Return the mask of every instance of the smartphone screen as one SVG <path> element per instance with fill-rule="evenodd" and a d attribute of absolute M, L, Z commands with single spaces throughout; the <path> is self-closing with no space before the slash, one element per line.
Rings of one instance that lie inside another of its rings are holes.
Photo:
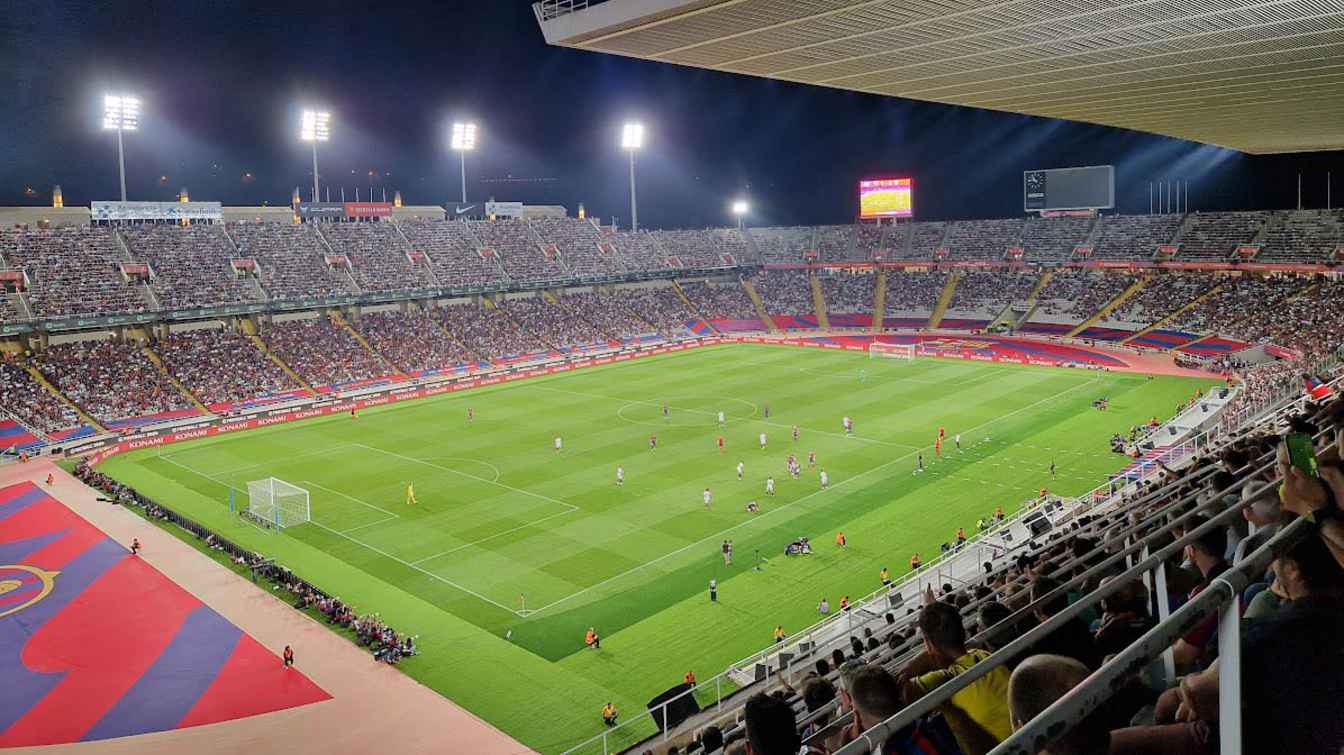
<path fill-rule="evenodd" d="M 1288 433 L 1285 442 L 1288 450 L 1290 463 L 1312 478 L 1318 477 L 1318 465 L 1311 436 L 1305 433 Z"/>

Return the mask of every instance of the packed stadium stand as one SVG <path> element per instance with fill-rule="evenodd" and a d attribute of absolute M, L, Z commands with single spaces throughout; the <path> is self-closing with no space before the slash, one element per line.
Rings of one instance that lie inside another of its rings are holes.
<path fill-rule="evenodd" d="M 926 314 L 933 309 L 947 281 L 947 273 L 930 273 L 889 271 L 886 277 L 887 283 L 885 297 L 886 312 L 889 316 L 904 313 Z"/>
<path fill-rule="evenodd" d="M 474 222 L 469 224 L 472 232 L 480 239 L 483 245 L 494 249 L 505 272 L 509 278 L 517 281 L 562 279 L 570 276 L 558 255 L 552 256 L 544 252 L 539 239 L 525 220 L 503 220 L 493 222 Z"/>
<path fill-rule="evenodd" d="M 943 241 L 949 232 L 949 225 L 941 222 L 917 222 L 910 225 L 908 247 L 899 256 L 903 258 L 916 259 L 934 259 L 937 249 L 943 245 Z"/>
<path fill-rule="evenodd" d="M 805 252 L 812 248 L 814 228 L 809 227 L 769 227 L 765 228 L 753 228 L 748 231 L 754 240 L 763 262 L 768 263 L 794 264 L 805 261 Z"/>
<path fill-rule="evenodd" d="M 664 269 L 675 266 L 669 263 L 669 256 L 652 233 L 647 231 L 630 232 L 621 231 L 607 236 L 620 256 L 626 268 L 632 271 L 647 271 Z"/>
<path fill-rule="evenodd" d="M 330 253 L 312 225 L 285 225 L 270 223 L 240 223 L 224 226 L 235 243 L 241 257 L 254 259 L 257 263 L 262 284 L 271 298 L 280 300 L 349 295 L 356 292 L 356 286 L 348 271 L 337 269 L 327 264 L 326 258 Z"/>
<path fill-rule="evenodd" d="M 361 291 L 415 290 L 434 287 L 427 268 L 415 266 L 408 257 L 409 245 L 395 224 L 378 222 L 373 223 L 323 223 L 317 230 L 334 253 L 346 255 L 350 262 L 351 273 Z"/>
<path fill-rule="evenodd" d="M 1109 273 L 1079 269 L 1069 270 L 1055 270 L 1050 280 L 1038 294 L 1038 312 L 1043 315 L 1072 317 L 1075 321 L 1084 319 L 1121 293 L 1135 281 L 1131 275 L 1120 273 Z"/>
<path fill-rule="evenodd" d="M 619 306 L 630 312 L 634 320 L 647 326 L 642 332 L 655 332 L 667 339 L 687 335 L 687 325 L 693 317 L 671 286 L 620 289 L 603 297 L 612 306 Z"/>
<path fill-rule="evenodd" d="M 521 330 L 514 320 L 495 308 L 467 301 L 433 308 L 430 313 L 448 333 L 454 336 L 481 359 L 494 360 L 538 351 L 547 347 L 531 334 Z"/>
<path fill-rule="evenodd" d="M 354 327 L 369 343 L 374 350 L 398 369 L 409 375 L 450 368 L 472 361 L 473 357 L 461 344 L 445 336 L 427 312 L 418 310 L 405 311 L 387 310 L 362 313 Z"/>
<path fill-rule="evenodd" d="M 241 279 L 231 266 L 231 261 L 239 255 L 222 226 L 199 225 L 183 228 L 172 226 L 148 225 L 127 227 L 116 231 L 124 239 L 133 261 L 148 264 L 152 272 L 152 289 L 163 308 L 176 309 L 254 301 L 262 298 L 261 292 L 251 281 Z"/>
<path fill-rule="evenodd" d="M 1001 220 L 961 221 L 953 223 L 945 244 L 952 259 L 971 260 L 996 260 L 1003 259 L 1006 248 L 1021 245 L 1024 221 L 1020 219 L 1005 219 Z"/>
<path fill-rule="evenodd" d="M 19 365 L 6 360 L 0 363 L 0 408 L 36 432 L 44 434 L 52 433 L 78 424 L 79 418 L 69 406 L 59 400 L 34 379 L 28 371 Z"/>
<path fill-rule="evenodd" d="M 858 313 L 871 315 L 874 304 L 874 288 L 876 284 L 876 276 L 872 273 L 861 273 L 855 274 L 838 273 L 819 276 L 826 308 L 830 314 Z"/>
<path fill-rule="evenodd" d="M 16 233 L 9 241 L 13 244 L 3 250 L 4 257 L 13 268 L 26 271 L 29 282 L 27 299 L 34 316 L 40 318 L 52 318 L 99 313 L 139 312 L 150 309 L 141 286 L 123 277 L 118 265 L 131 262 L 109 228 L 95 227 L 67 227 L 48 230 L 27 230 Z"/>
<path fill-rule="evenodd" d="M 1117 322 L 1149 324 L 1173 313 L 1184 305 L 1192 301 L 1216 284 L 1209 276 L 1170 273 L 1156 276 L 1112 314 L 1110 319 Z"/>
<path fill-rule="evenodd" d="M 51 345 L 36 355 L 35 364 L 47 379 L 86 412 L 105 424 L 130 418 L 144 417 L 181 411 L 195 412 L 193 405 L 148 358 L 138 344 L 106 340 L 91 340 Z"/>
<path fill-rule="evenodd" d="M 174 332 L 152 345 L 171 375 L 195 395 L 202 403 L 212 408 L 247 399 L 268 397 L 294 391 L 302 388 L 261 351 L 251 338 L 218 327 Z"/>
<path fill-rule="evenodd" d="M 324 316 L 310 318 L 273 322 L 262 330 L 261 336 L 271 350 L 311 386 L 335 386 L 382 377 L 393 371 L 359 343 L 350 331 Z"/>
<path fill-rule="evenodd" d="M 541 218 L 531 222 L 543 243 L 554 245 L 557 249 L 564 265 L 576 276 L 602 275 L 619 271 L 623 268 L 615 254 L 604 254 L 599 247 L 603 236 L 591 221 L 566 218 Z"/>
<path fill-rule="evenodd" d="M 1142 260 L 1151 259 L 1159 245 L 1169 244 L 1173 242 L 1181 226 L 1182 215 L 1116 215 L 1099 218 L 1099 225 L 1093 250 L 1093 256 L 1101 258 Z"/>
<path fill-rule="evenodd" d="M 466 223 L 451 221 L 410 221 L 399 224 L 414 248 L 427 254 L 434 274 L 440 285 L 447 286 L 482 284 L 501 280 L 505 276 L 496 259 L 483 257 L 479 252 L 482 244 L 473 235 Z"/>
<path fill-rule="evenodd" d="M 753 278 L 753 284 L 761 297 L 768 313 L 792 315 L 813 313 L 814 309 L 808 275 L 807 271 L 785 270 L 769 270 Z"/>
<path fill-rule="evenodd" d="M 1344 244 L 1344 211 L 1305 210 L 1271 213 L 1264 235 L 1262 257 L 1269 261 L 1305 263 L 1329 262 L 1335 250 Z"/>
<path fill-rule="evenodd" d="M 1180 237 L 1181 257 L 1186 259 L 1223 261 L 1229 259 L 1237 246 L 1252 243 L 1265 225 L 1269 213 L 1255 212 L 1197 212 L 1188 216 L 1186 228 Z"/>
<path fill-rule="evenodd" d="M 981 314 L 991 318 L 999 313 L 1004 307 L 1013 302 L 1025 300 L 1040 277 L 1038 273 L 1005 271 L 1000 273 L 986 272 L 971 272 L 963 275 L 958 282 L 948 309 L 960 312 Z"/>
<path fill-rule="evenodd" d="M 1084 244 L 1092 228 L 1097 221 L 1093 218 L 1060 217 L 1062 218 L 1029 218 L 1024 222 L 1021 245 L 1024 250 L 1024 259 L 1029 262 L 1053 264 L 1062 263 L 1069 260 L 1075 248 Z"/>

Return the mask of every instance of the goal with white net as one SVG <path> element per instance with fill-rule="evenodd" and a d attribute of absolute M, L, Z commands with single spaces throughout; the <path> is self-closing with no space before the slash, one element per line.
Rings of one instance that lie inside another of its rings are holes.
<path fill-rule="evenodd" d="M 274 477 L 248 482 L 249 501 L 244 514 L 257 522 L 281 528 L 290 527 L 310 521 L 310 506 L 309 491 Z"/>
<path fill-rule="evenodd" d="M 870 359 L 881 358 L 887 358 L 913 360 L 916 354 L 916 346 L 912 344 L 892 344 L 875 341 L 869 344 L 868 351 Z"/>

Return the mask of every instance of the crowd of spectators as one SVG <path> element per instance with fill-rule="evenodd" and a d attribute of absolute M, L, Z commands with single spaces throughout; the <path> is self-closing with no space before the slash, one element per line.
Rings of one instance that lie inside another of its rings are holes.
<path fill-rule="evenodd" d="M 991 316 L 996 315 L 1012 302 L 1025 300 L 1040 277 L 1040 273 L 1007 271 L 995 272 L 985 272 L 974 271 L 963 274 L 954 290 L 949 309 L 961 312 L 971 312 Z"/>
<path fill-rule="evenodd" d="M 856 225 L 836 225 L 834 226 L 820 226 L 816 228 L 816 249 L 819 261 L 840 261 L 852 259 L 852 251 L 855 245 Z"/>
<path fill-rule="evenodd" d="M 617 254 L 604 254 L 598 246 L 604 240 L 592 221 L 567 218 L 540 218 L 530 222 L 545 244 L 555 245 L 565 266 L 576 276 L 608 275 L 623 269 Z"/>
<path fill-rule="evenodd" d="M 559 254 L 549 257 L 544 251 L 541 239 L 533 230 L 527 220 L 504 220 L 469 222 L 469 227 L 483 245 L 494 249 L 498 259 L 508 277 L 515 281 L 538 280 L 557 280 L 567 278 L 570 274 Z"/>
<path fill-rule="evenodd" d="M 246 336 L 231 332 L 222 327 L 172 332 L 153 346 L 167 370 L 206 406 L 283 393 L 300 387 Z"/>
<path fill-rule="evenodd" d="M 727 264 L 721 256 L 726 251 L 725 242 L 735 238 L 740 241 L 741 237 L 736 230 L 709 229 L 705 230 L 668 230 L 656 231 L 651 234 L 658 245 L 669 255 L 673 255 L 680 259 L 683 266 L 695 268 L 706 267 L 720 267 Z"/>
<path fill-rule="evenodd" d="M 3 250 L 5 258 L 13 267 L 26 271 L 29 283 L 26 295 L 32 314 L 39 319 L 98 314 L 140 312 L 149 308 L 138 285 L 123 278 L 119 265 L 130 261 L 119 247 L 109 227 L 62 227 L 48 230 L 25 230 L 16 232 L 8 239 L 13 245 Z"/>
<path fill-rule="evenodd" d="M 1344 245 L 1344 211 L 1337 210 L 1300 210 L 1275 213 L 1268 223 L 1263 241 L 1263 248 L 1257 260 L 1280 262 L 1313 263 L 1330 262 L 1336 249 Z"/>
<path fill-rule="evenodd" d="M 716 284 L 704 283 L 683 283 L 681 288 L 696 311 L 703 317 L 710 320 L 723 319 L 754 319 L 759 317 L 756 307 L 740 282 Z"/>
<path fill-rule="evenodd" d="M 1244 275 L 1234 278 L 1222 278 L 1218 280 L 1219 290 L 1179 316 L 1170 325 L 1176 329 L 1201 333 L 1230 332 L 1231 327 L 1258 309 L 1275 311 L 1288 299 L 1302 291 L 1306 283 L 1302 278 L 1283 276 L 1262 277 Z"/>
<path fill-rule="evenodd" d="M 381 377 L 392 371 L 385 364 L 361 345 L 348 330 L 320 315 L 316 317 L 273 322 L 262 330 L 261 336 L 274 353 L 311 386 L 336 385 Z"/>
<path fill-rule="evenodd" d="M 809 275 L 807 270 L 767 270 L 753 278 L 753 285 L 760 296 L 767 312 L 771 314 L 795 315 L 812 314 L 815 308 L 812 299 Z"/>
<path fill-rule="evenodd" d="M 46 378 L 86 412 L 102 422 L 189 408 L 193 405 L 147 357 L 138 343 L 104 339 L 53 344 L 36 354 L 33 361 Z"/>
<path fill-rule="evenodd" d="M 408 373 L 447 368 L 474 361 L 471 353 L 456 341 L 446 336 L 425 310 L 386 310 L 375 312 L 364 312 L 353 325 L 374 350 L 398 369 Z"/>
<path fill-rule="evenodd" d="M 286 584 L 286 588 L 296 599 L 294 608 L 314 611 L 324 617 L 327 623 L 350 631 L 359 645 L 368 649 L 376 661 L 394 665 L 403 658 L 417 654 L 414 637 L 400 635 L 377 614 L 361 615 L 351 606 L 339 598 L 324 595 L 300 581 L 296 580 Z"/>
<path fill-rule="evenodd" d="M 875 296 L 876 274 L 871 272 L 853 274 L 845 273 L 832 273 L 819 276 L 826 308 L 828 313 L 853 313 L 872 314 Z"/>
<path fill-rule="evenodd" d="M 513 320 L 522 332 L 527 333 L 532 340 L 552 349 L 560 349 L 572 346 L 584 346 L 607 342 L 608 336 L 592 323 L 577 317 L 571 317 L 566 308 L 548 302 L 541 294 L 533 296 L 506 298 L 502 297 L 495 299 L 498 311 Z"/>
<path fill-rule="evenodd" d="M 9 356 L 0 361 L 0 409 L 28 427 L 41 433 L 49 433 L 76 426 L 79 422 L 77 414 L 36 381 L 23 366 Z"/>
<path fill-rule="evenodd" d="M 1109 273 L 1081 270 L 1060 269 L 1053 272 L 1051 279 L 1038 294 L 1039 309 L 1043 314 L 1055 316 L 1067 314 L 1079 320 L 1086 319 L 1134 283 L 1135 277 L 1124 273 Z"/>
<path fill-rule="evenodd" d="M 638 320 L 648 324 L 652 330 L 667 338 L 684 337 L 688 332 L 686 325 L 693 319 L 682 300 L 670 286 L 658 286 L 656 287 L 634 287 L 617 289 L 606 298 L 609 303 L 627 308 Z"/>
<path fill-rule="evenodd" d="M 605 240 L 611 243 L 621 259 L 623 265 L 627 270 L 634 271 L 663 270 L 674 266 L 669 263 L 670 251 L 664 250 L 652 232 L 647 231 L 620 231 L 607 234 Z"/>
<path fill-rule="evenodd" d="M 1215 285 L 1215 281 L 1206 275 L 1174 273 L 1155 275 L 1149 282 L 1121 304 L 1107 319 L 1113 321 L 1146 325 L 1156 322 L 1188 304 Z"/>
<path fill-rule="evenodd" d="M 433 287 L 433 281 L 426 266 L 414 265 L 406 253 L 411 250 L 395 224 L 388 222 L 360 222 L 356 223 L 318 223 L 317 230 L 335 253 L 345 255 L 350 262 L 350 271 L 360 289 L 368 292 L 424 289 Z"/>
<path fill-rule="evenodd" d="M 649 329 L 646 323 L 632 315 L 628 307 L 620 306 L 613 296 L 603 296 L 594 291 L 574 293 L 563 293 L 558 295 L 554 306 L 557 310 L 553 317 L 586 323 L 602 336 L 601 340 L 616 339 L 628 339 L 646 333 Z"/>
<path fill-rule="evenodd" d="M 231 262 L 238 254 L 222 225 L 203 224 L 184 227 L 165 225 L 128 226 L 117 230 L 126 242 L 134 261 L 148 264 L 153 272 L 152 287 L 161 307 L 168 309 L 180 309 L 232 303 L 257 301 L 260 297 L 256 287 L 233 270 Z"/>
<path fill-rule="evenodd" d="M 228 223 L 225 228 L 236 245 L 239 257 L 254 259 L 259 269 L 261 282 L 271 299 L 286 300 L 319 297 L 344 296 L 355 293 L 355 286 L 348 271 L 334 269 L 325 262 L 329 252 L 318 237 L 314 225 L 289 225 L 274 223 Z"/>
<path fill-rule="evenodd" d="M 502 311 L 472 302 L 433 307 L 429 312 L 447 331 L 481 359 L 492 360 L 539 351 L 548 347 L 530 333 L 521 329 L 519 325 Z"/>
<path fill-rule="evenodd" d="M 478 285 L 503 280 L 504 274 L 495 258 L 483 258 L 478 251 L 481 245 L 465 222 L 414 220 L 398 223 L 401 229 L 411 243 L 414 251 L 424 252 L 428 258 L 436 281 L 440 286 Z"/>
<path fill-rule="evenodd" d="M 920 313 L 927 314 L 933 310 L 947 281 L 947 274 L 940 272 L 923 273 L 889 270 L 886 276 L 885 306 L 888 317 L 901 313 Z"/>
<path fill-rule="evenodd" d="M 934 259 L 936 251 L 948 233 L 948 224 L 943 222 L 917 222 L 910 224 L 909 233 L 908 257 L 912 259 Z"/>

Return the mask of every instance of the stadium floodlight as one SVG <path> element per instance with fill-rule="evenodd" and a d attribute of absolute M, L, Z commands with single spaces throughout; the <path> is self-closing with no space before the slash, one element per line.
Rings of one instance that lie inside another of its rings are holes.
<path fill-rule="evenodd" d="M 313 160 L 313 201 L 317 203 L 319 195 L 319 177 L 317 159 L 317 142 L 328 142 L 330 137 L 330 114 L 327 110 L 303 109 L 301 118 L 300 140 L 311 143 Z"/>
<path fill-rule="evenodd" d="M 622 129 L 621 147 L 629 152 L 630 180 L 631 221 L 631 231 L 638 231 L 636 191 L 635 184 L 635 153 L 643 147 L 644 131 L 643 124 L 636 122 L 627 122 Z"/>
<path fill-rule="evenodd" d="M 139 115 L 141 102 L 138 97 L 125 94 L 108 94 L 104 96 L 103 121 L 102 126 L 104 130 L 115 130 L 117 134 L 121 202 L 127 201 L 123 139 L 121 134 L 125 131 L 133 131 L 138 130 Z"/>
<path fill-rule="evenodd" d="M 744 199 L 734 200 L 731 206 L 732 213 L 737 217 L 739 229 L 742 228 L 744 217 L 749 211 L 749 203 Z"/>
<path fill-rule="evenodd" d="M 464 205 L 467 200 L 465 177 L 465 156 L 467 152 L 475 149 L 477 140 L 477 125 L 472 122 L 455 122 L 452 126 L 450 140 L 451 149 L 458 152 L 460 157 L 461 177 L 461 200 Z"/>

